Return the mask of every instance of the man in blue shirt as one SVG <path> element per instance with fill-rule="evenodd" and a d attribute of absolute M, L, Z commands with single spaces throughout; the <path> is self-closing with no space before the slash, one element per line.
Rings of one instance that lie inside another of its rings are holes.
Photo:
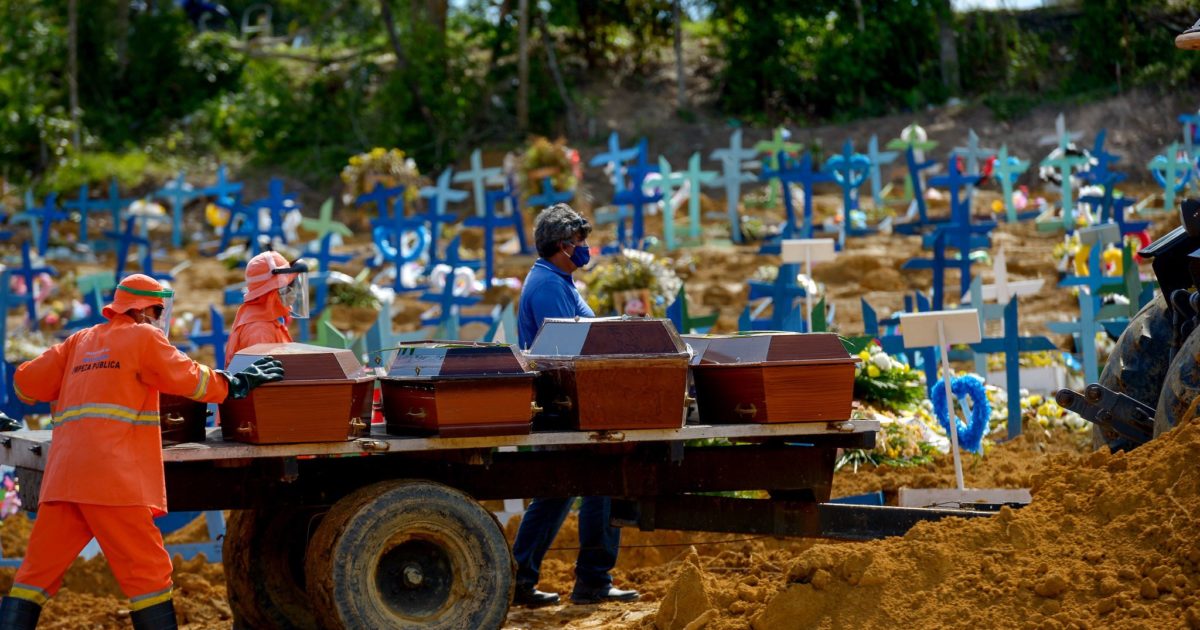
<path fill-rule="evenodd" d="M 518 307 L 518 334 L 520 347 L 527 350 L 546 318 L 594 317 L 593 313 L 575 287 L 571 274 L 590 261 L 590 249 L 586 241 L 591 229 L 587 220 L 565 204 L 557 204 L 540 212 L 535 223 L 535 242 L 539 256 L 525 280 Z M 604 601 L 632 601 L 638 598 L 637 591 L 615 589 L 609 573 L 616 563 L 621 531 L 609 525 L 611 501 L 608 497 L 583 497 L 579 514 L 580 549 L 575 568 L 576 580 L 571 596 L 572 602 L 580 604 L 598 603 Z M 523 516 L 513 547 L 513 553 L 518 565 L 514 603 L 534 607 L 556 604 L 560 595 L 536 590 L 542 560 L 574 503 L 574 497 L 534 499 Z"/>

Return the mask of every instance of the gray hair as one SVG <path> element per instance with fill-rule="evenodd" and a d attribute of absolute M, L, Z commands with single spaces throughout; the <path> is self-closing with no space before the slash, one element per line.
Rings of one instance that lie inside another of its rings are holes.
<path fill-rule="evenodd" d="M 581 239 L 586 239 L 592 229 L 590 223 L 582 216 L 566 204 L 559 203 L 542 210 L 535 219 L 534 234 L 535 244 L 539 257 L 548 258 L 557 252 L 561 243 L 565 241 L 570 241 L 577 233 Z"/>

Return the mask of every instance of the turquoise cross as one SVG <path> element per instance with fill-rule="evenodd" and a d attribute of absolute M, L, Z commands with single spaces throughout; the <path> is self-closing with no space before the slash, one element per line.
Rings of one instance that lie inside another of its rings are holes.
<path fill-rule="evenodd" d="M 709 186 L 724 186 L 728 214 L 731 226 L 731 238 L 736 243 L 742 243 L 742 237 L 739 204 L 741 196 L 741 183 L 755 181 L 753 174 L 743 170 L 743 163 L 757 156 L 758 151 L 742 147 L 742 129 L 736 129 L 731 134 L 729 147 L 714 150 L 710 155 L 710 159 L 719 160 L 722 166 L 721 174 L 710 181 Z"/>
<path fill-rule="evenodd" d="M 457 183 L 470 182 L 475 206 L 476 216 L 481 218 L 486 212 L 486 199 L 485 194 L 487 181 L 498 176 L 503 172 L 500 168 L 484 168 L 482 164 L 481 149 L 475 149 L 470 156 L 470 169 L 456 173 L 453 178 L 453 182 Z"/>

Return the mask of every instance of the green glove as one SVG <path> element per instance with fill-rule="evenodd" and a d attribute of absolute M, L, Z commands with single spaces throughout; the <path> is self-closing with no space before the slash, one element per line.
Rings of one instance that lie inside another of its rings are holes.
<path fill-rule="evenodd" d="M 284 376 L 284 371 L 282 363 L 272 357 L 262 357 L 241 372 L 234 374 L 223 373 L 229 381 L 229 391 L 228 398 L 233 399 L 245 398 L 252 389 L 264 384 L 281 380 Z"/>

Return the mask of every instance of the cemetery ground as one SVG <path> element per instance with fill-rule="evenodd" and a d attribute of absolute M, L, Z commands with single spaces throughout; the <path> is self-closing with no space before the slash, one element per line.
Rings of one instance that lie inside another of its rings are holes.
<path fill-rule="evenodd" d="M 538 610 L 512 609 L 507 628 L 529 628 L 641 626 L 653 623 L 666 601 L 678 602 L 683 588 L 688 598 L 701 594 L 718 613 L 688 609 L 683 616 L 712 615 L 710 627 L 746 627 L 756 618 L 755 627 L 782 627 L 761 620 L 776 595 L 790 593 L 796 559 L 826 548 L 851 549 L 871 547 L 823 541 L 680 532 L 640 532 L 626 529 L 616 577 L 620 585 L 642 590 L 643 600 L 629 605 L 580 606 L 564 605 Z M 815 277 L 826 285 L 838 329 L 852 335 L 862 329 L 859 299 L 864 298 L 883 315 L 901 308 L 905 291 L 929 289 L 930 274 L 899 271 L 904 260 L 921 254 L 919 236 L 876 235 L 851 240 L 837 263 L 816 268 Z M 1061 470 L 1084 464 L 1091 449 L 1088 433 L 1061 427 L 1050 429 L 1027 425 L 1026 433 L 1014 441 L 995 444 L 984 456 L 966 455 L 965 472 L 969 487 L 1031 487 L 1042 468 L 1053 462 Z M 686 285 L 694 312 L 720 312 L 715 331 L 734 331 L 747 294 L 744 280 L 772 259 L 755 254 L 752 247 L 713 246 L 687 249 L 676 255 L 675 268 Z M 48 605 L 41 628 L 119 628 L 127 625 L 120 592 L 103 560 L 80 560 L 67 576 L 63 591 Z M 188 628 L 228 628 L 231 624 L 221 565 L 192 561 L 176 563 L 176 603 Z M 952 487 L 954 478 L 950 458 L 938 455 L 930 463 L 911 467 L 845 467 L 835 475 L 834 497 L 907 487 Z M 172 263 L 191 262 L 177 277 L 178 311 L 206 312 L 209 304 L 221 304 L 224 287 L 239 280 L 242 272 L 188 252 L 174 252 Z M 1051 251 L 1062 236 L 1038 233 L 1030 224 L 1002 225 L 993 233 L 996 245 L 1006 247 L 1010 273 L 1017 278 L 1055 278 Z M 1022 301 L 1022 334 L 1044 333 L 1040 322 L 1070 319 L 1076 306 L 1066 291 L 1045 291 Z M 566 594 L 571 586 L 576 531 L 573 518 L 565 526 L 544 566 L 543 588 Z M 2 521 L 0 535 L 5 557 L 20 556 L 31 523 L 19 516 Z M 374 321 L 374 309 L 333 306 L 333 323 L 340 328 L 361 335 Z M 394 310 L 396 329 L 415 329 L 426 305 L 409 296 L 401 296 Z M 498 276 L 523 276 L 533 258 L 516 256 L 502 258 Z M 206 537 L 202 519 L 170 537 L 167 542 L 189 542 Z M 817 196 L 818 214 L 833 216 L 841 200 L 835 194 Z M 488 303 L 516 299 L 516 290 L 492 288 Z M 0 589 L 12 578 L 13 570 L 0 570 Z M 351 239 L 345 250 L 367 249 L 360 239 Z M 463 328 L 464 339 L 483 333 L 472 325 Z M 658 232 L 657 217 L 650 217 L 648 232 Z M 80 264 L 75 273 L 103 270 Z M 510 538 L 517 528 L 515 518 L 507 527 Z M 990 281 L 987 264 L 976 267 Z M 707 208 L 717 210 L 721 204 L 706 200 Z M 952 271 L 946 286 L 958 285 Z M 211 362 L 206 348 L 197 356 Z M 479 246 L 467 238 L 465 248 Z M 1065 337 L 1055 339 L 1068 348 Z M 1155 236 L 1166 228 L 1156 225 Z M 935 212 L 946 210 L 935 202 Z"/>

